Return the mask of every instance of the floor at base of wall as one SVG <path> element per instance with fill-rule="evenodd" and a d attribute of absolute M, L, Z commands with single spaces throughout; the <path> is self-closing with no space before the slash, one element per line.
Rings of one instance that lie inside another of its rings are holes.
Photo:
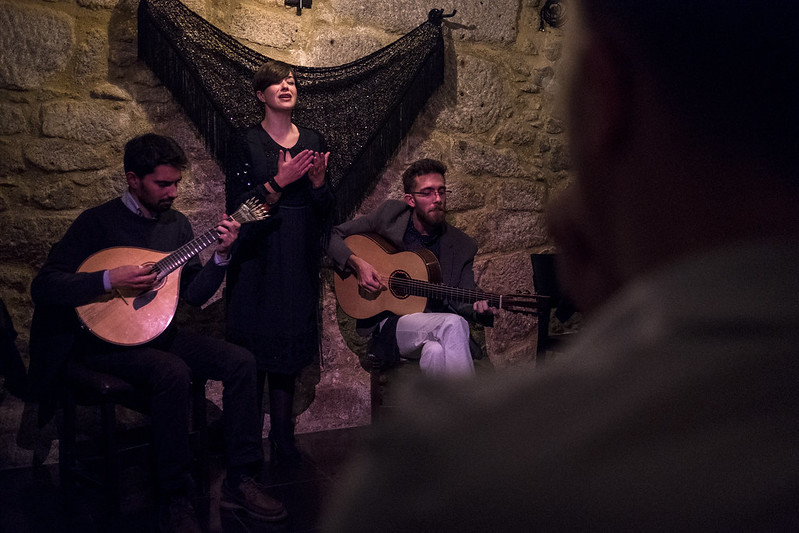
<path fill-rule="evenodd" d="M 47 465 L 37 468 L 18 468 L 0 472 L 0 533 L 46 533 L 76 532 L 87 533 L 109 531 L 116 533 L 144 533 L 156 530 L 156 511 L 152 496 L 152 480 L 147 468 L 133 465 L 125 470 L 121 516 L 110 518 L 103 508 L 96 494 L 87 489 L 79 489 L 68 505 L 59 487 L 57 465 Z M 286 533 L 319 531 L 320 517 L 336 482 L 341 478 L 348 460 L 369 428 L 357 427 L 297 435 L 297 443 L 303 455 L 301 466 L 294 468 L 265 466 L 262 482 L 270 494 L 284 503 L 289 513 L 288 519 L 275 523 L 256 522 L 238 514 L 219 510 L 219 496 L 224 474 L 221 457 L 215 457 L 211 463 L 211 495 L 197 512 L 205 531 L 232 533 L 267 532 Z M 265 455 L 268 460 L 269 446 L 265 440 Z"/>

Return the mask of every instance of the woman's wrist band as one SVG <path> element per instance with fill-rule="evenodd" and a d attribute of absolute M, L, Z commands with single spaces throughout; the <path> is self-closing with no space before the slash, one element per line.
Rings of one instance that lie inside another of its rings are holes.
<path fill-rule="evenodd" d="M 279 185 L 274 177 L 271 177 L 267 182 L 267 184 L 271 186 L 273 192 L 278 193 L 283 191 L 283 188 Z"/>

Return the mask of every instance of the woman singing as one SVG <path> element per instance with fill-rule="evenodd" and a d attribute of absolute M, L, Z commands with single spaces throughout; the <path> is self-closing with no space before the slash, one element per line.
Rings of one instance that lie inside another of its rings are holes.
<path fill-rule="evenodd" d="M 294 440 L 293 408 L 296 377 L 305 366 L 312 362 L 319 349 L 317 312 L 319 295 L 319 266 L 322 236 L 335 199 L 326 181 L 327 150 L 321 134 L 292 123 L 292 113 L 297 101 L 297 88 L 291 67 L 283 62 L 269 61 L 262 66 L 253 79 L 254 94 L 264 107 L 264 119 L 247 131 L 241 147 L 249 170 L 228 177 L 228 196 L 241 201 L 255 197 L 270 205 L 270 217 L 265 221 L 244 225 L 228 271 L 227 335 L 230 340 L 251 350 L 256 356 L 259 372 L 259 399 L 263 397 L 264 376 L 268 383 L 271 427 L 269 436 L 272 464 L 297 465 L 301 459 Z"/>

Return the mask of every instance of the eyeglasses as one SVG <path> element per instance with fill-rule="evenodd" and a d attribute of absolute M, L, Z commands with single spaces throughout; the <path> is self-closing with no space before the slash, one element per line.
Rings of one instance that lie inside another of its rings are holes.
<path fill-rule="evenodd" d="M 423 198 L 429 198 L 436 194 L 441 198 L 445 198 L 447 194 L 451 194 L 452 191 L 444 188 L 434 189 L 430 188 L 426 188 L 419 191 L 408 193 L 413 195 L 417 195 Z"/>

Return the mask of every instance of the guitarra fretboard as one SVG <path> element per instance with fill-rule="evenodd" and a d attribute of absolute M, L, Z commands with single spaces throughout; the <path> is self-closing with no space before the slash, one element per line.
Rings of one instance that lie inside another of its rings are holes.
<path fill-rule="evenodd" d="M 160 279 L 184 265 L 187 261 L 218 240 L 219 236 L 217 229 L 213 228 L 174 251 L 153 265 L 153 271 L 158 273 L 157 277 Z M 261 204 L 254 199 L 249 199 L 238 208 L 229 218 L 242 224 L 257 220 L 262 220 L 268 216 L 268 210 Z"/>
<path fill-rule="evenodd" d="M 212 229 L 176 250 L 166 257 L 159 261 L 153 266 L 153 270 L 159 274 L 159 278 L 164 276 L 172 272 L 183 265 L 190 259 L 212 244 L 216 242 L 219 236 L 219 232 L 215 229 Z"/>

